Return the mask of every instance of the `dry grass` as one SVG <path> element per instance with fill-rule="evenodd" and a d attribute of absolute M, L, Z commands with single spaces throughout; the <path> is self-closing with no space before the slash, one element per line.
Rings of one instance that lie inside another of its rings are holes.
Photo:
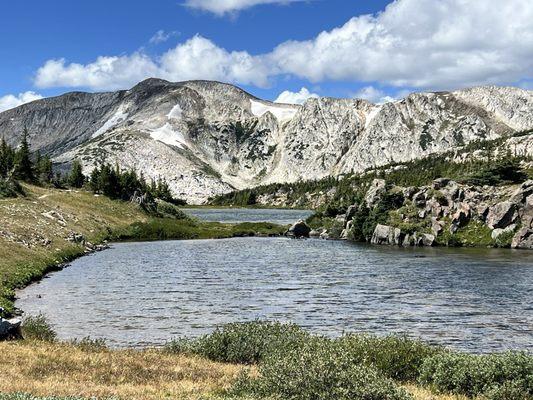
<path fill-rule="evenodd" d="M 166 354 L 158 350 L 123 350 L 85 351 L 70 345 L 35 343 L 0 343 L 0 392 L 7 393 L 25 392 L 37 396 L 53 396 L 109 397 L 114 396 L 124 399 L 197 399 L 212 395 L 230 386 L 244 367 L 217 363 L 194 357 Z"/>
<path fill-rule="evenodd" d="M 468 398 L 463 396 L 455 395 L 443 395 L 435 394 L 428 390 L 414 385 L 404 385 L 405 389 L 412 394 L 415 400 L 468 400 Z"/>

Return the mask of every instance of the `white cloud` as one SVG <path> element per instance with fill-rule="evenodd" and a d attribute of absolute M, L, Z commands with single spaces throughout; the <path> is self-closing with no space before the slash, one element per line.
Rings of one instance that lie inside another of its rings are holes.
<path fill-rule="evenodd" d="M 529 0 L 507 0 L 496 5 L 492 0 L 467 1 L 463 0 L 397 0 L 376 16 L 367 15 L 353 18 L 343 26 L 320 34 L 313 41 L 289 41 L 278 46 L 271 55 L 281 71 L 315 82 L 327 80 L 344 80 L 373 81 L 398 86 L 411 86 L 425 88 L 445 88 L 479 84 L 514 82 L 533 73 L 533 3 Z"/>
<path fill-rule="evenodd" d="M 147 77 L 157 77 L 172 80 L 197 79 L 212 79 L 264 87 L 276 76 L 293 76 L 314 82 L 331 81 L 362 82 L 375 82 L 379 85 L 428 89 L 449 89 L 482 84 L 510 84 L 533 79 L 533 3 L 529 0 L 507 0 L 495 6 L 493 0 L 395 0 L 380 14 L 355 17 L 342 26 L 322 33 L 310 41 L 286 41 L 267 54 L 253 55 L 246 51 L 229 51 L 200 36 L 193 37 L 158 57 L 150 57 L 139 52 L 124 56 L 101 57 L 89 64 L 67 64 L 65 60 L 49 60 L 37 73 L 35 84 L 40 87 L 62 86 L 98 89 L 112 89 L 128 87 Z M 266 2 L 257 0 L 237 0 L 229 1 L 189 0 L 187 4 L 192 7 L 211 7 L 214 12 L 222 13 Z"/>
<path fill-rule="evenodd" d="M 251 84 L 262 87 L 268 84 L 268 72 L 260 57 L 254 57 L 245 52 L 229 52 L 217 46 L 211 41 L 200 36 L 196 36 L 166 52 L 158 59 L 153 59 L 140 52 L 122 56 L 100 57 L 94 62 L 84 65 L 75 63 L 67 64 L 64 59 L 47 61 L 37 72 L 35 79 L 36 86 L 41 88 L 56 87 L 85 87 L 98 90 L 111 90 L 130 87 L 142 80 L 151 77 L 157 77 L 174 81 L 197 79 L 216 80 L 244 84 Z"/>
<path fill-rule="evenodd" d="M 297 104 L 303 104 L 310 98 L 317 98 L 321 97 L 317 94 L 311 92 L 306 88 L 304 87 L 298 92 L 285 91 L 280 94 L 274 102 L 276 103 Z"/>
<path fill-rule="evenodd" d="M 372 86 L 368 86 L 363 88 L 362 88 L 353 95 L 354 98 L 367 100 L 373 103 L 380 104 L 397 100 L 395 98 L 388 95 L 383 91 Z"/>
<path fill-rule="evenodd" d="M 198 9 L 216 14 L 220 16 L 229 13 L 233 13 L 259 5 L 268 4 L 287 4 L 304 0 L 185 0 L 184 5 L 191 8 Z"/>
<path fill-rule="evenodd" d="M 178 35 L 177 31 L 167 32 L 163 30 L 160 30 L 154 34 L 149 41 L 150 44 L 158 44 L 163 43 L 167 41 L 172 37 Z"/>
<path fill-rule="evenodd" d="M 32 91 L 26 91 L 28 92 L 21 93 L 17 95 L 6 95 L 0 98 L 0 112 L 17 107 L 23 104 L 33 101 L 38 100 L 44 97 Z"/>

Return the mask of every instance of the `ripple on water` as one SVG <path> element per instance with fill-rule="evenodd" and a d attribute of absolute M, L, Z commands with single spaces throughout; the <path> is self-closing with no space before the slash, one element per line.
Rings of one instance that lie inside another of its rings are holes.
<path fill-rule="evenodd" d="M 297 241 L 281 238 L 238 238 L 223 240 L 154 242 L 116 244 L 109 250 L 76 260 L 70 267 L 20 292 L 17 305 L 31 315 L 42 312 L 50 318 L 61 338 L 102 337 L 112 346 L 159 345 L 176 336 L 194 336 L 211 331 L 217 324 L 256 319 L 274 319 L 294 322 L 314 331 L 330 335 L 338 335 L 347 331 L 363 331 L 377 334 L 404 333 L 436 343 L 476 352 L 510 349 L 533 349 L 533 253 L 496 250 L 438 249 L 396 249 L 317 240 Z"/>

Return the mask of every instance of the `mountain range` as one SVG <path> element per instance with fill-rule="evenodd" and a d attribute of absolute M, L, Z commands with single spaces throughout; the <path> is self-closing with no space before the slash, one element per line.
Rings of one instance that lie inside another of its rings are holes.
<path fill-rule="evenodd" d="M 193 203 L 202 203 L 212 196 L 238 189 L 276 182 L 292 182 L 360 172 L 390 164 L 404 162 L 460 148 L 473 141 L 486 140 L 508 137 L 505 148 L 513 152 L 533 156 L 533 141 L 531 136 L 517 137 L 514 133 L 533 129 L 533 91 L 509 87 L 478 87 L 450 92 L 413 93 L 401 100 L 380 104 L 358 99 L 310 98 L 302 105 L 280 104 L 262 100 L 232 85 L 209 81 L 192 81 L 173 83 L 158 79 L 147 79 L 129 90 L 104 93 L 75 92 L 40 100 L 0 113 L 0 132 L 10 144 L 17 145 L 26 127 L 32 148 L 50 155 L 56 165 L 66 167 L 76 158 L 82 162 L 85 174 L 101 162 L 117 163 L 121 168 L 135 169 L 149 179 L 165 178 L 175 196 Z"/>

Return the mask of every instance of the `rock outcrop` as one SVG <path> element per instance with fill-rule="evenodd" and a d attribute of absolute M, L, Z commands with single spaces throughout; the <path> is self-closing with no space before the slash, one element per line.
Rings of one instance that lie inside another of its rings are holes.
<path fill-rule="evenodd" d="M 112 93 L 70 93 L 58 97 L 40 100 L 0 113 L 0 131 L 13 146 L 19 143 L 21 132 L 27 127 L 33 149 L 53 156 L 55 163 L 66 168 L 77 157 L 82 163 L 87 175 L 97 163 L 104 161 L 142 172 L 147 179 L 162 177 L 166 179 L 174 195 L 185 199 L 190 203 L 201 203 L 211 196 L 263 184 L 317 179 L 366 170 L 396 163 L 402 163 L 459 148 L 473 141 L 509 137 L 507 147 L 516 153 L 533 155 L 533 139 L 529 137 L 510 137 L 513 133 L 533 128 L 533 92 L 516 88 L 484 87 L 453 92 L 415 93 L 399 101 L 376 105 L 364 100 L 322 98 L 309 100 L 301 106 L 271 103 L 257 98 L 234 86 L 216 82 L 196 81 L 173 83 L 158 79 L 148 79 L 129 90 Z M 416 199 L 420 205 L 426 201 L 423 193 Z M 447 182 L 436 182 L 437 187 L 446 186 Z"/>
<path fill-rule="evenodd" d="M 402 194 L 403 202 L 388 211 L 390 224 L 378 223 L 375 227 L 371 236 L 366 238 L 370 243 L 400 246 L 423 246 L 450 245 L 511 247 L 518 249 L 533 249 L 533 181 L 528 181 L 519 186 L 479 187 L 461 184 L 448 179 L 438 179 L 428 186 L 413 188 L 392 187 L 388 189 L 385 181 L 375 182 L 369 187 L 366 198 L 374 200 L 365 202 L 369 208 L 376 207 L 379 199 L 376 195 L 376 188 L 379 188 L 380 196 L 393 192 Z M 353 230 L 362 228 L 356 226 L 356 222 L 368 217 L 368 212 L 358 216 L 362 208 L 358 204 L 348 207 L 346 214 L 336 218 L 343 221 L 342 238 L 361 237 L 361 232 L 354 234 Z"/>

